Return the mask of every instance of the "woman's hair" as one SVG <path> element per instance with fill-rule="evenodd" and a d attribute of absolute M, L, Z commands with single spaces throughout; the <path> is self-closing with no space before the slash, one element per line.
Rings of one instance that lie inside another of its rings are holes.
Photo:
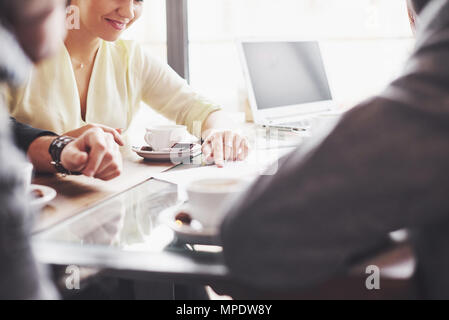
<path fill-rule="evenodd" d="M 410 2 L 413 7 L 414 10 L 418 15 L 422 10 L 431 0 L 410 0 Z"/>

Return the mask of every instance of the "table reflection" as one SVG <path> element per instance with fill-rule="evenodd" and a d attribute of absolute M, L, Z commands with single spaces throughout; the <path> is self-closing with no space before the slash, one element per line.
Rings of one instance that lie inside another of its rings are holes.
<path fill-rule="evenodd" d="M 179 204 L 183 201 L 178 198 L 178 191 L 176 185 L 156 180 L 150 180 L 99 205 L 60 224 L 48 230 L 35 235 L 35 240 L 86 245 L 106 246 L 129 251 L 158 251 L 163 250 L 168 246 L 176 243 L 173 231 L 159 221 L 158 217 L 160 212 L 171 206 Z"/>

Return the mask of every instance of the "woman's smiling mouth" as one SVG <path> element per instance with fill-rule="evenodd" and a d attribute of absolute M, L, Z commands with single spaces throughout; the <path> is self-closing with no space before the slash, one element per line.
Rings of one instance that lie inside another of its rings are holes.
<path fill-rule="evenodd" d="M 107 18 L 104 19 L 115 29 L 119 31 L 121 31 L 125 29 L 127 25 L 127 23 L 121 22 L 120 21 Z"/>

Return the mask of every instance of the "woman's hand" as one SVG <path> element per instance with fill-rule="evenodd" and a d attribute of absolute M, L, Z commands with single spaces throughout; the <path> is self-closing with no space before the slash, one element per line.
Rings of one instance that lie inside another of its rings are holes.
<path fill-rule="evenodd" d="M 87 125 L 82 127 L 65 133 L 64 135 L 76 138 L 80 137 L 82 135 L 89 130 L 94 129 L 100 129 L 106 133 L 110 134 L 114 137 L 114 141 L 120 146 L 124 146 L 124 142 L 121 136 L 123 129 L 117 129 L 111 128 L 107 126 L 99 124 L 89 124 Z"/>
<path fill-rule="evenodd" d="M 225 128 L 231 128 L 235 127 L 232 121 L 225 112 L 219 110 L 211 113 L 205 121 L 202 130 L 202 135 L 204 139 L 204 143 L 202 147 L 202 151 L 205 158 L 206 162 L 211 163 L 215 162 L 218 167 L 223 167 L 225 161 L 241 161 L 247 158 L 249 151 L 248 139 L 236 131 L 231 129 L 222 129 Z"/>
<path fill-rule="evenodd" d="M 202 151 L 207 163 L 214 163 L 219 167 L 223 167 L 225 161 L 241 161 L 247 158 L 249 151 L 248 139 L 235 131 L 229 130 L 214 130 L 206 138 L 202 147 Z"/>

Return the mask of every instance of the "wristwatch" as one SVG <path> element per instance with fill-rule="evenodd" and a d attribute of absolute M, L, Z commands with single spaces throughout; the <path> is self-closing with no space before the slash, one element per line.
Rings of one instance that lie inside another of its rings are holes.
<path fill-rule="evenodd" d="M 75 140 L 74 138 L 66 136 L 61 136 L 57 138 L 53 140 L 53 141 L 50 145 L 49 150 L 48 150 L 50 154 L 52 159 L 51 163 L 55 168 L 57 172 L 62 174 L 65 175 L 80 175 L 81 173 L 72 172 L 66 169 L 61 163 L 61 155 L 64 148 L 70 143 Z"/>

